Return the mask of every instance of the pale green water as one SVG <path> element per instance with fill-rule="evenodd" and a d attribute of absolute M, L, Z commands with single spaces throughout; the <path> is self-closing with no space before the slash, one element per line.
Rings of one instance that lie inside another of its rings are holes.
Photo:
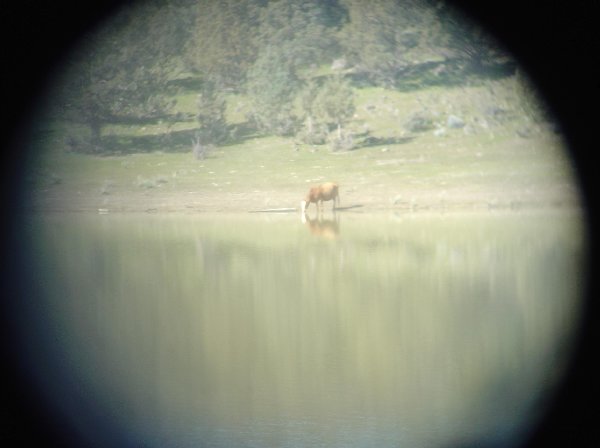
<path fill-rule="evenodd" d="M 60 412 L 91 439 L 118 441 L 124 446 L 149 447 L 448 447 L 471 443 L 509 445 L 531 426 L 566 361 L 569 337 L 575 329 L 584 243 L 579 215 L 575 212 L 529 214 L 504 214 L 376 216 L 338 213 L 338 221 L 302 223 L 296 215 L 168 216 L 58 215 L 34 218 L 35 252 L 39 267 L 36 284 L 46 298 L 25 308 L 22 326 L 31 368 Z"/>

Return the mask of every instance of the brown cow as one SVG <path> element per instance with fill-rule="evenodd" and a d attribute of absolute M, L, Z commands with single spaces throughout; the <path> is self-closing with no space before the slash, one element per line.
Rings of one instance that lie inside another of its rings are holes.
<path fill-rule="evenodd" d="M 315 203 L 318 211 L 323 208 L 323 201 L 333 200 L 333 210 L 335 210 L 336 205 L 339 205 L 339 201 L 338 184 L 331 182 L 326 182 L 310 189 L 305 199 L 301 203 L 301 209 L 303 213 L 306 212 L 310 203 Z"/>

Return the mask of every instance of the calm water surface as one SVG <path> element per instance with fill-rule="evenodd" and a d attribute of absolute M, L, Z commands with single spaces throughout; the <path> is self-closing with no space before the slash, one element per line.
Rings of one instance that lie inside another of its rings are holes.
<path fill-rule="evenodd" d="M 467 445 L 511 446 L 530 429 L 564 366 L 577 317 L 583 241 L 578 213 L 546 213 L 374 216 L 347 213 L 304 222 L 294 215 L 161 216 L 157 215 L 55 215 L 32 218 L 31 225 L 37 273 L 35 285 L 42 298 L 22 308 L 24 349 L 30 370 L 59 414 L 93 441 L 140 447 L 447 447 Z"/>

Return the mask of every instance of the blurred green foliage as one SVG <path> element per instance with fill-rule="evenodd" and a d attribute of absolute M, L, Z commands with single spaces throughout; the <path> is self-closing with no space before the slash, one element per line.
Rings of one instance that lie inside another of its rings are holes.
<path fill-rule="evenodd" d="M 78 152 L 111 153 L 115 148 L 105 130 L 112 125 L 147 125 L 158 121 L 180 123 L 190 118 L 178 101 L 185 92 L 200 96 L 192 115 L 198 118 L 196 135 L 200 135 L 206 144 L 218 144 L 240 138 L 223 112 L 227 95 L 246 95 L 248 102 L 245 118 L 254 131 L 264 135 L 298 135 L 300 140 L 312 144 L 353 139 L 352 134 L 342 131 L 355 109 L 352 92 L 362 86 L 379 86 L 394 90 L 412 90 L 434 85 L 459 85 L 476 80 L 509 76 L 514 72 L 514 63 L 482 30 L 459 15 L 444 3 L 413 0 L 398 2 L 383 0 L 368 2 L 348 0 L 315 1 L 276 0 L 213 1 L 209 0 L 176 0 L 167 2 L 153 1 L 135 6 L 126 6 L 113 18 L 85 37 L 67 61 L 63 78 L 58 81 L 52 103 L 55 115 L 68 122 L 88 128 L 85 133 L 71 132 L 71 148 Z"/>

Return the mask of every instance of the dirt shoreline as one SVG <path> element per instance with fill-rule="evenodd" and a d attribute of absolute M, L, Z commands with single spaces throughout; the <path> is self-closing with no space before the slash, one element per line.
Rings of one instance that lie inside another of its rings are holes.
<path fill-rule="evenodd" d="M 190 214 L 213 213 L 270 213 L 275 214 L 300 213 L 300 204 L 294 206 L 288 201 L 280 201 L 266 204 L 262 201 L 245 201 L 201 200 L 187 201 L 173 198 L 169 200 L 164 198 L 160 200 L 136 201 L 114 201 L 107 203 L 92 201 L 88 203 L 64 201 L 33 202 L 23 205 L 22 211 L 36 213 L 97 213 L 101 214 L 120 213 L 179 213 Z M 577 211 L 583 209 L 578 204 L 568 200 L 538 201 L 464 199 L 451 201 L 405 201 L 389 204 L 382 201 L 359 200 L 344 204 L 336 209 L 336 213 L 361 214 L 389 212 L 400 213 L 418 213 L 423 212 L 446 213 L 481 212 L 512 212 L 558 210 L 572 210 Z M 333 209 L 329 203 L 324 204 L 323 214 L 331 214 Z M 311 216 L 317 214 L 317 210 L 313 204 L 307 211 Z"/>
<path fill-rule="evenodd" d="M 58 185 L 53 187 L 30 191 L 20 208 L 24 211 L 40 213 L 81 212 L 106 214 L 111 213 L 244 213 L 271 210 L 274 214 L 286 208 L 288 213 L 300 213 L 300 204 L 305 192 L 300 189 L 269 189 L 249 191 L 171 190 L 160 188 L 145 191 L 119 190 L 106 194 L 64 185 Z M 527 191 L 516 189 L 508 190 L 463 188 L 445 189 L 425 188 L 421 189 L 411 188 L 402 189 L 383 186 L 372 186 L 368 188 L 349 188 L 342 190 L 338 212 L 360 214 L 382 212 L 392 212 L 407 213 L 429 211 L 439 213 L 537 210 L 552 209 L 567 209 L 582 210 L 583 206 L 576 191 L 571 188 L 532 188 Z M 332 202 L 324 202 L 324 212 L 331 213 Z M 315 205 L 311 204 L 308 210 L 311 215 L 316 213 Z"/>

